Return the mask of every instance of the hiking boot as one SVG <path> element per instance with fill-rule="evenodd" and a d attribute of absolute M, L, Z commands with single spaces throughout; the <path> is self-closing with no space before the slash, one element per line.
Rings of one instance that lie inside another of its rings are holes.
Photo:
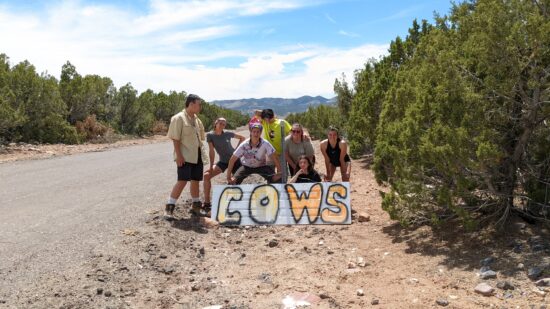
<path fill-rule="evenodd" d="M 195 216 L 204 216 L 204 214 L 202 211 L 202 203 L 199 201 L 192 203 L 191 214 Z"/>
<path fill-rule="evenodd" d="M 202 205 L 203 210 L 207 217 L 211 217 L 211 214 L 212 206 L 210 202 L 204 202 Z"/>
<path fill-rule="evenodd" d="M 165 205 L 165 209 L 164 216 L 166 220 L 170 220 L 174 219 L 174 216 L 173 216 L 175 208 L 175 204 L 170 204 L 170 203 Z"/>

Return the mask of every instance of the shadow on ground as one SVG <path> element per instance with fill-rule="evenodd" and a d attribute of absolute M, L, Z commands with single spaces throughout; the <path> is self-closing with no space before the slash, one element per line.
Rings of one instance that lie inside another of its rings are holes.
<path fill-rule="evenodd" d="M 550 274 L 550 234 L 547 227 L 540 225 L 532 225 L 524 223 L 518 218 L 512 218 L 506 230 L 500 231 L 487 227 L 474 232 L 468 232 L 458 223 L 452 222 L 440 227 L 433 227 L 423 226 L 415 228 L 406 228 L 396 223 L 382 228 L 383 232 L 391 237 L 393 243 L 407 243 L 406 254 L 419 254 L 425 256 L 439 256 L 443 257 L 441 264 L 449 269 L 456 268 L 475 271 L 480 269 L 482 260 L 488 257 L 494 257 L 495 261 L 490 268 L 507 276 L 513 276 L 519 273 L 526 273 L 528 268 L 536 266 L 545 268 L 545 275 Z M 517 267 L 520 263 L 524 264 L 526 268 Z"/>

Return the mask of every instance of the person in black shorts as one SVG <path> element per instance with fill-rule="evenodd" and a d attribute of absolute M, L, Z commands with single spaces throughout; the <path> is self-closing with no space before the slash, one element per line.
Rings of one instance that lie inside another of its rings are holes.
<path fill-rule="evenodd" d="M 188 182 L 191 182 L 190 191 L 192 199 L 192 214 L 197 215 L 203 214 L 201 208 L 202 204 L 199 197 L 199 183 L 203 178 L 203 159 L 205 159 L 201 154 L 202 143 L 205 139 L 204 127 L 198 115 L 201 109 L 201 103 L 202 99 L 196 95 L 190 94 L 187 98 L 185 104 L 185 109 L 172 117 L 167 136 L 173 141 L 174 157 L 177 167 L 177 181 L 172 190 L 165 206 L 165 218 L 169 220 L 173 219 L 176 202 Z"/>
<path fill-rule="evenodd" d="M 331 182 L 335 173 L 337 167 L 340 167 L 341 179 L 344 183 L 350 181 L 351 165 L 351 159 L 347 152 L 348 148 L 347 143 L 339 135 L 338 129 L 332 126 L 328 129 L 328 138 L 324 140 L 320 143 L 320 149 L 325 159 L 326 175 L 325 180 Z"/>
<path fill-rule="evenodd" d="M 231 157 L 235 149 L 231 143 L 232 138 L 238 139 L 237 148 L 245 139 L 245 137 L 235 133 L 224 130 L 227 124 L 226 118 L 219 117 L 214 124 L 214 130 L 206 134 L 206 138 L 209 148 L 210 167 L 204 174 L 204 179 L 203 184 L 204 190 L 204 199 L 203 208 L 208 212 L 211 208 L 211 179 L 216 176 L 224 172 L 227 168 Z M 215 152 L 217 152 L 220 160 L 213 165 Z M 240 167 L 240 163 L 238 160 L 233 168 L 233 173 Z"/>

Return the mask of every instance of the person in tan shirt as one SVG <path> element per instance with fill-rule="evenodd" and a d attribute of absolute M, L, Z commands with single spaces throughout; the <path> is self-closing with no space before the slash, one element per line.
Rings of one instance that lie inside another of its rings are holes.
<path fill-rule="evenodd" d="M 204 159 L 202 153 L 203 141 L 205 141 L 205 132 L 204 127 L 197 114 L 201 111 L 201 103 L 202 99 L 196 95 L 190 94 L 187 98 L 185 104 L 185 109 L 172 117 L 167 136 L 173 141 L 174 157 L 177 167 L 177 181 L 172 190 L 165 208 L 165 215 L 166 219 L 172 220 L 176 202 L 188 182 L 191 181 L 190 190 L 192 201 L 192 214 L 199 216 L 204 215 L 199 196 L 199 182 L 203 180 L 203 173 Z"/>

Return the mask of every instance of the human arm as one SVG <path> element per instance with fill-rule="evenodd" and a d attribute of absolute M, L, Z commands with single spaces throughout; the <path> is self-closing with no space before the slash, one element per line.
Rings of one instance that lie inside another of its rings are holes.
<path fill-rule="evenodd" d="M 281 178 L 282 177 L 282 173 L 281 162 L 279 161 L 279 157 L 274 151 L 270 156 L 271 160 L 274 162 L 276 169 L 275 173 L 273 176 L 274 179 L 277 180 Z"/>
<path fill-rule="evenodd" d="M 340 159 L 339 157 L 340 165 L 340 170 L 343 177 L 342 176 L 343 180 L 345 178 L 349 179 L 349 175 L 347 172 L 346 166 L 345 157 L 347 154 L 347 143 L 343 140 L 341 140 L 339 146 L 341 151 L 340 152 Z"/>
<path fill-rule="evenodd" d="M 234 133 L 233 139 L 234 138 L 235 138 L 239 140 L 239 141 L 237 145 L 238 148 L 239 146 L 245 139 L 245 137 L 239 134 Z"/>
<path fill-rule="evenodd" d="M 285 159 L 289 165 L 290 165 L 293 170 L 297 169 L 296 168 L 296 163 L 294 162 L 289 154 L 288 150 L 285 150 L 284 157 L 285 155 Z"/>
<path fill-rule="evenodd" d="M 176 160 L 177 166 L 181 167 L 182 166 L 185 164 L 185 160 L 183 154 L 182 155 L 180 146 L 181 142 L 178 140 L 172 139 L 173 143 L 174 150 L 176 155 Z"/>
<path fill-rule="evenodd" d="M 232 155 L 229 161 L 227 171 L 227 180 L 228 184 L 233 184 L 235 183 L 235 179 L 232 174 L 232 172 L 235 162 L 240 158 L 236 157 L 238 156 Z"/>
<path fill-rule="evenodd" d="M 300 170 L 298 170 L 294 176 L 289 180 L 289 183 L 295 183 L 300 175 L 304 173 L 303 172 L 301 168 Z"/>
<path fill-rule="evenodd" d="M 208 142 L 209 150 L 209 160 L 210 164 L 209 165 L 209 169 L 212 170 L 214 163 L 215 154 L 215 150 L 212 142 L 210 141 Z"/>
<path fill-rule="evenodd" d="M 321 152 L 324 158 L 325 163 L 326 173 L 325 180 L 327 181 L 331 181 L 332 179 L 331 171 L 330 166 L 330 160 L 327 154 L 326 149 L 328 141 L 326 140 L 325 140 L 321 142 L 320 147 Z"/>

